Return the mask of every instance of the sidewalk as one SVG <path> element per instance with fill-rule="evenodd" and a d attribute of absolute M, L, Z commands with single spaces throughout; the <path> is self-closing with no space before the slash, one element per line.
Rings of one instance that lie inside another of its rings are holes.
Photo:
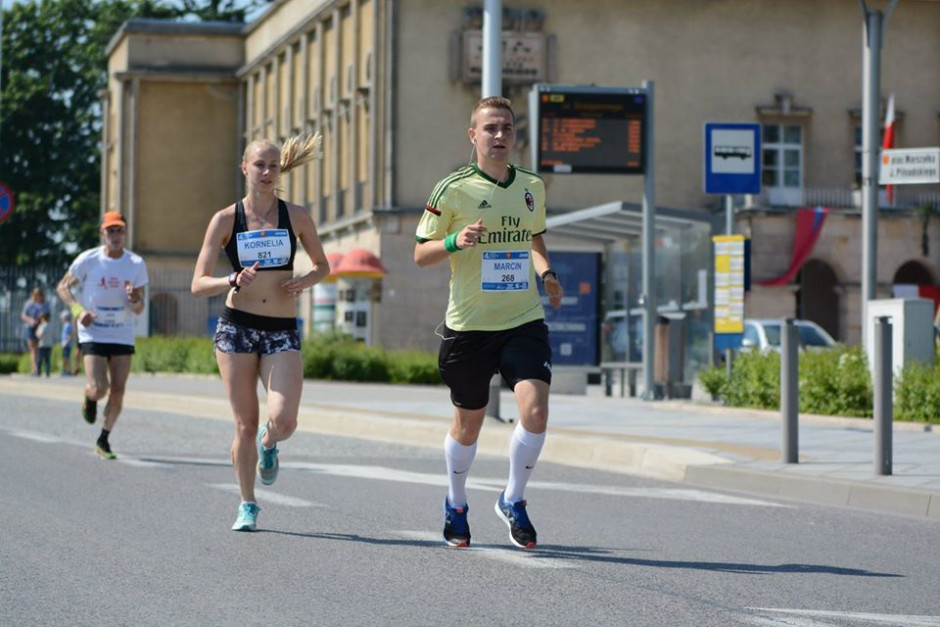
<path fill-rule="evenodd" d="M 586 396 L 552 394 L 549 433 L 541 460 L 709 487 L 928 518 L 940 522 L 940 427 L 896 422 L 893 435 L 893 476 L 879 476 L 874 473 L 874 437 L 871 420 L 799 415 L 799 464 L 781 464 L 782 429 L 779 412 L 746 410 L 694 403 L 604 397 L 599 389 L 591 388 Z M 307 431 L 440 448 L 452 415 L 448 389 L 442 386 L 405 386 L 306 381 L 298 427 Z M 216 377 L 134 374 L 129 384 L 124 407 L 164 411 L 221 420 L 232 419 L 221 381 Z M 83 378 L 40 379 L 17 375 L 0 377 L 0 395 L 37 396 L 80 402 Z M 504 456 L 513 425 L 488 418 L 478 445 L 480 454 Z M 518 415 L 511 392 L 501 392 L 501 418 L 515 420 Z"/>

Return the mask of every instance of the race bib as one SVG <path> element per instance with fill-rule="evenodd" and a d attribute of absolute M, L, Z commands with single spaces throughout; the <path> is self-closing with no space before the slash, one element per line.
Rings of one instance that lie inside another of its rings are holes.
<path fill-rule="evenodd" d="M 237 249 L 239 261 L 242 267 L 249 267 L 257 262 L 260 268 L 285 266 L 289 263 L 290 255 L 290 241 L 287 229 L 268 229 L 264 230 L 249 231 L 237 233 Z"/>
<path fill-rule="evenodd" d="M 123 326 L 127 320 L 126 311 L 126 306 L 105 306 L 95 304 L 93 310 L 95 315 L 94 326 L 111 328 L 116 327 Z"/>
<path fill-rule="evenodd" d="M 530 263 L 530 251 L 483 251 L 482 256 L 482 262 L 481 273 L 482 279 L 481 290 L 486 291 L 523 291 L 529 289 Z"/>

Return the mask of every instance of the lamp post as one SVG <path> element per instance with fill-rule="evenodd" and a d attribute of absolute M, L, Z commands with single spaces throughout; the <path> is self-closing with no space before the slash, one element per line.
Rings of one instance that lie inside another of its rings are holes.
<path fill-rule="evenodd" d="M 862 232 L 861 323 L 861 343 L 865 344 L 867 317 L 867 303 L 875 297 L 876 281 L 878 197 L 877 175 L 878 171 L 878 161 L 880 98 L 880 56 L 887 22 L 898 0 L 890 0 L 884 11 L 870 9 L 867 0 L 858 0 L 864 18 L 862 120 Z"/>

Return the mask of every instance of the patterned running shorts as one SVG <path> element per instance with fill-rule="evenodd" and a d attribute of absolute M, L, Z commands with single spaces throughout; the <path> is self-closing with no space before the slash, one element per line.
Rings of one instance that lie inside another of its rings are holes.
<path fill-rule="evenodd" d="M 296 326 L 296 318 L 275 318 L 260 316 L 226 308 L 219 320 L 214 337 L 215 348 L 222 353 L 255 353 L 261 357 L 287 351 L 299 351 L 301 347 L 300 333 Z"/>

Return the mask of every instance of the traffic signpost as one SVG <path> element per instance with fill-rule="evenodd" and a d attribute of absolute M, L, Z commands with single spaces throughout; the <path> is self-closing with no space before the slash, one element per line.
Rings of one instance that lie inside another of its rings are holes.
<path fill-rule="evenodd" d="M 734 123 L 705 123 L 704 181 L 706 194 L 759 194 L 761 190 L 761 172 L 760 161 L 761 151 L 760 124 Z"/>
<path fill-rule="evenodd" d="M 743 336 L 745 278 L 748 261 L 744 236 L 733 236 L 733 194 L 759 194 L 761 190 L 761 125 L 752 123 L 706 123 L 704 127 L 704 186 L 706 194 L 721 194 L 725 196 L 726 221 L 726 237 L 713 237 L 715 258 L 714 345 L 716 350 L 724 350 L 729 371 L 731 362 L 731 349 L 740 347 Z"/>

